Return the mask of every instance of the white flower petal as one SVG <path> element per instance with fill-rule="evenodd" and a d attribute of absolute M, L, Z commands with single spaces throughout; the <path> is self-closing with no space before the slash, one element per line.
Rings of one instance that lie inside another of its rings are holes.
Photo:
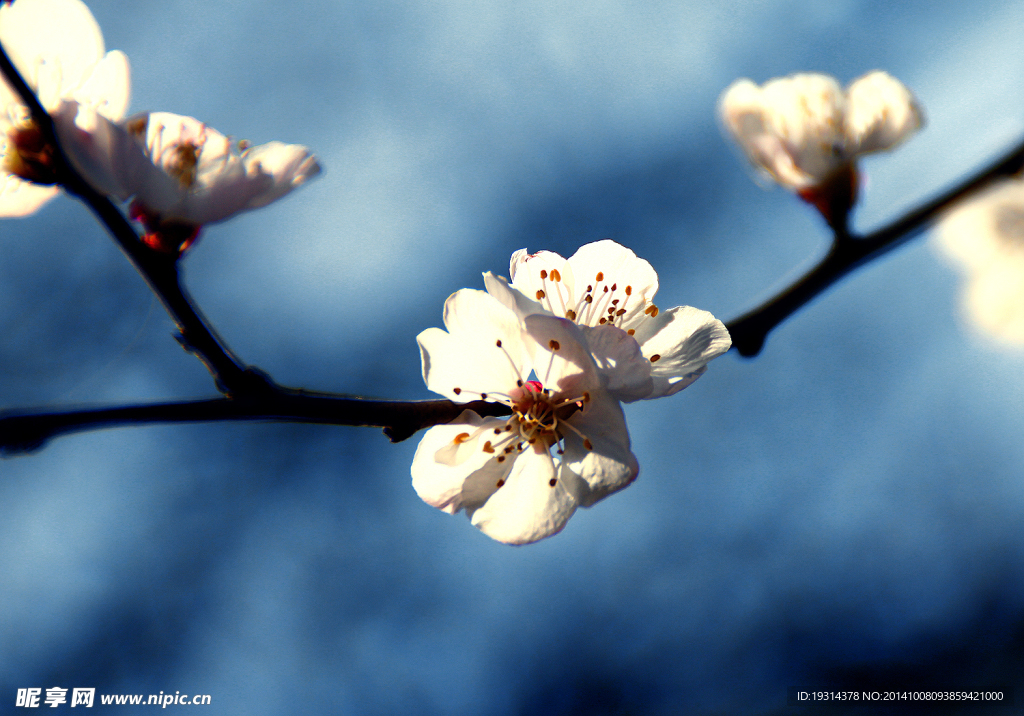
<path fill-rule="evenodd" d="M 630 450 L 630 441 L 623 413 L 619 404 L 602 392 L 592 394 L 591 400 L 585 404 L 581 412 L 574 414 L 568 421 L 575 430 L 567 429 L 563 431 L 565 464 L 583 480 L 583 490 L 576 495 L 580 505 L 586 507 L 627 486 L 635 479 L 639 471 L 638 462 Z"/>
<path fill-rule="evenodd" d="M 246 209 L 258 208 L 277 200 L 320 173 L 321 168 L 316 159 L 306 147 L 276 141 L 248 149 L 242 156 L 248 175 L 262 174 L 271 176 L 272 182 L 268 188 L 247 203 Z"/>
<path fill-rule="evenodd" d="M 472 523 L 491 538 L 509 544 L 527 544 L 550 536 L 560 531 L 575 511 L 577 504 L 564 481 L 556 476 L 558 472 L 550 455 L 546 450 L 527 450 L 518 457 L 504 485 L 495 491 L 483 505 L 473 513 Z"/>
<path fill-rule="evenodd" d="M 81 104 L 91 108 L 108 119 L 118 121 L 124 117 L 130 98 L 130 67 L 126 56 L 121 51 L 111 51 L 95 65 L 90 75 L 71 97 Z"/>
<path fill-rule="evenodd" d="M 426 329 L 417 338 L 421 351 L 424 380 L 429 389 L 457 402 L 465 402 L 481 398 L 481 393 L 506 395 L 529 376 L 526 367 L 528 350 L 523 341 L 523 332 L 515 315 L 485 292 L 464 288 L 450 297 L 445 305 L 445 323 L 450 332 L 435 328 Z"/>
<path fill-rule="evenodd" d="M 503 426 L 505 422 L 494 418 L 482 418 L 473 411 L 467 410 L 450 423 L 433 427 L 425 433 L 418 447 L 412 463 L 413 486 L 419 496 L 427 503 L 452 514 L 464 508 L 471 512 L 482 504 L 497 488 L 497 481 L 507 475 L 512 466 L 511 459 L 499 464 L 493 454 L 485 452 L 482 447 L 487 435 L 493 436 L 493 428 Z M 457 437 L 466 435 L 466 440 L 456 441 Z"/>
<path fill-rule="evenodd" d="M 545 251 L 529 254 L 523 249 L 513 254 L 510 264 L 510 275 L 512 279 L 512 286 L 530 300 L 539 302 L 543 307 L 559 317 L 565 317 L 567 309 L 572 307 L 578 300 L 572 268 L 567 260 L 556 253 Z"/>
<path fill-rule="evenodd" d="M 40 100 L 48 111 L 60 98 L 67 97 L 85 82 L 95 65 L 103 56 L 105 48 L 101 31 L 87 6 L 78 0 L 19 0 L 11 4 L 0 4 L 0 39 L 12 61 L 28 84 L 38 92 Z"/>
<path fill-rule="evenodd" d="M 583 332 L 592 357 L 603 380 L 605 389 L 616 399 L 625 402 L 631 402 L 649 397 L 653 389 L 652 374 L 652 364 L 642 353 L 636 340 L 622 329 L 608 325 L 593 327 L 584 327 Z"/>
<path fill-rule="evenodd" d="M 520 291 L 511 287 L 505 279 L 490 272 L 483 273 L 485 287 L 488 293 L 512 311 L 521 319 L 529 315 L 545 313 L 546 309 L 538 302 L 529 298 Z"/>
<path fill-rule="evenodd" d="M 600 388 L 601 382 L 588 345 L 580 327 L 568 320 L 547 315 L 532 315 L 524 319 L 526 331 L 537 343 L 538 351 L 534 358 L 534 369 L 540 382 L 547 388 L 555 386 L 563 393 L 577 395 Z"/>
<path fill-rule="evenodd" d="M 847 90 L 849 107 L 846 118 L 846 129 L 855 151 L 859 154 L 891 149 L 899 145 L 915 133 L 922 125 L 922 115 L 912 94 L 902 83 L 883 71 L 874 71 L 854 81 Z"/>
<path fill-rule="evenodd" d="M 22 217 L 30 215 L 59 193 L 56 185 L 41 185 L 25 181 L 15 176 L 0 171 L 0 217 Z"/>
<path fill-rule="evenodd" d="M 992 264 L 986 269 L 975 273 L 969 278 L 964 294 L 964 307 L 971 320 L 981 329 L 1001 342 L 1012 345 L 1024 345 L 1024 269 L 1024 257 L 1004 264 Z"/>
<path fill-rule="evenodd" d="M 723 323 L 708 312 L 685 305 L 662 312 L 656 317 L 648 318 L 638 326 L 634 335 L 645 358 L 651 362 L 651 374 L 654 381 L 653 391 L 646 398 L 656 398 L 674 394 L 689 385 L 706 370 L 706 363 L 729 350 L 731 343 L 731 338 Z"/>
<path fill-rule="evenodd" d="M 597 325 L 598 319 L 605 315 L 610 305 L 601 301 L 606 289 L 608 293 L 614 293 L 619 302 L 614 306 L 620 310 L 625 310 L 620 319 L 626 325 L 643 312 L 653 299 L 658 289 L 657 275 L 650 263 L 640 258 L 631 250 L 611 240 L 603 240 L 583 245 L 568 261 L 578 287 L 584 291 L 587 285 L 594 286 L 595 303 L 601 306 L 591 320 L 584 321 L 589 325 Z"/>
<path fill-rule="evenodd" d="M 1024 180 L 1008 180 L 999 183 L 972 200 L 962 203 L 944 216 L 937 226 L 938 244 L 946 254 L 960 262 L 969 270 L 973 271 L 985 269 L 994 262 L 1004 262 L 1019 254 L 1024 254 Z"/>

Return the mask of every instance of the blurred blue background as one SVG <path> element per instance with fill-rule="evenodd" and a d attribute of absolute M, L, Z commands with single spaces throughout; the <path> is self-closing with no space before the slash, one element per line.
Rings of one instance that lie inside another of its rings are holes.
<path fill-rule="evenodd" d="M 672 398 L 625 408 L 642 475 L 631 488 L 575 516 L 561 535 L 530 547 L 510 548 L 418 500 L 408 470 L 418 438 L 392 446 L 377 430 L 282 424 L 217 424 L 119 429 L 60 438 L 35 454 L 0 461 L 0 712 L 12 711 L 17 687 L 95 687 L 98 693 L 210 693 L 215 714 L 786 714 L 786 687 L 975 689 L 1024 684 L 1024 353 L 1000 348 L 959 319 L 959 277 L 924 236 L 856 273 L 779 328 L 756 360 L 724 355 L 692 387 Z M 462 286 L 482 287 L 481 271 L 507 272 L 508 255 L 522 247 L 571 253 L 581 244 L 611 236 L 651 262 L 661 277 L 658 305 L 693 304 L 727 320 L 760 303 L 825 252 L 828 238 L 821 219 L 786 192 L 759 188 L 715 122 L 716 97 L 737 76 L 762 81 L 796 71 L 828 71 L 845 83 L 874 68 L 886 69 L 913 89 L 927 112 L 928 127 L 897 152 L 864 162 L 869 184 L 855 219 L 861 231 L 881 225 L 998 155 L 1024 135 L 1024 4 L 1012 1 L 890 3 L 877 0 L 730 2 L 383 0 L 377 3 L 166 0 L 130 3 L 91 0 L 109 47 L 126 51 L 133 66 L 133 108 L 190 114 L 235 137 L 307 144 L 326 168 L 315 182 L 271 207 L 210 227 L 183 263 L 189 289 L 233 350 L 286 385 L 396 399 L 425 399 L 415 335 L 440 322 L 443 299 Z M 213 396 L 209 375 L 171 339 L 171 321 L 84 206 L 62 196 L 33 218 L 0 223 L 0 407 L 86 405 Z"/>

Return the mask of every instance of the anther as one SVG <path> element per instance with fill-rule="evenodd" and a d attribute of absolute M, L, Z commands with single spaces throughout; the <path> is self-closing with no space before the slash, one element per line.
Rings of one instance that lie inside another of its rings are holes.
<path fill-rule="evenodd" d="M 453 392 L 457 395 L 461 394 L 462 390 L 460 389 L 462 388 L 457 387 L 453 388 Z"/>
<path fill-rule="evenodd" d="M 632 287 L 630 285 L 626 285 L 625 292 L 627 296 L 631 295 L 632 291 Z"/>
<path fill-rule="evenodd" d="M 575 311 L 569 308 L 566 312 L 566 317 L 570 320 L 575 321 L 577 317 L 577 315 Z"/>
<path fill-rule="evenodd" d="M 555 487 L 557 483 L 557 478 L 551 478 L 548 483 L 550 487 Z"/>
<path fill-rule="evenodd" d="M 603 325 L 603 324 L 607 323 L 607 319 L 604 317 L 602 317 L 599 321 L 599 325 Z"/>
<path fill-rule="evenodd" d="M 502 347 L 502 343 L 500 339 L 496 341 L 496 347 L 500 348 Z"/>
<path fill-rule="evenodd" d="M 556 282 L 560 282 L 561 279 L 559 271 L 557 269 L 553 269 L 551 272 L 551 276 L 552 280 Z"/>
<path fill-rule="evenodd" d="M 628 328 L 627 333 L 629 336 L 633 336 L 635 333 L 635 329 L 629 329 Z"/>
<path fill-rule="evenodd" d="M 613 283 L 611 287 L 611 290 L 614 291 L 617 289 L 617 284 L 615 283 Z"/>
<path fill-rule="evenodd" d="M 593 450 L 593 446 L 591 442 L 587 439 L 585 437 L 584 442 L 584 447 L 588 450 Z"/>
<path fill-rule="evenodd" d="M 655 354 L 650 358 L 650 362 L 653 363 L 657 362 L 660 358 L 661 357 L 659 354 Z"/>
<path fill-rule="evenodd" d="M 464 432 L 459 434 L 454 438 L 453 443 L 456 444 L 460 444 L 466 441 L 470 437 L 470 433 Z"/>
<path fill-rule="evenodd" d="M 559 342 L 553 339 L 551 339 L 548 344 L 551 349 L 555 351 L 559 350 L 560 346 Z"/>
<path fill-rule="evenodd" d="M 614 299 L 611 301 L 611 305 L 616 305 L 618 302 L 619 304 L 619 299 Z"/>
<path fill-rule="evenodd" d="M 495 435 L 500 435 L 503 430 L 503 428 L 494 428 L 493 431 Z"/>
<path fill-rule="evenodd" d="M 592 295 L 588 294 L 584 297 L 585 302 L 589 304 L 592 303 L 593 299 Z"/>
<path fill-rule="evenodd" d="M 485 400 L 487 399 L 487 395 L 486 393 L 482 393 L 480 394 L 481 400 Z"/>
<path fill-rule="evenodd" d="M 496 488 L 501 488 L 505 483 L 505 479 L 499 479 L 496 484 Z"/>
<path fill-rule="evenodd" d="M 521 379 L 517 379 L 516 384 L 517 382 L 517 387 L 523 387 L 524 384 L 522 380 Z"/>
<path fill-rule="evenodd" d="M 542 300 L 546 295 L 544 291 L 539 289 L 536 293 L 536 297 L 538 300 Z"/>
<path fill-rule="evenodd" d="M 615 314 L 616 316 L 620 316 L 625 314 L 627 310 L 623 309 L 619 309 Z"/>
<path fill-rule="evenodd" d="M 482 450 L 487 453 L 494 453 L 494 449 L 490 441 L 486 441 L 483 446 Z"/>
<path fill-rule="evenodd" d="M 604 277 L 604 276 L 603 272 L 598 272 L 596 275 L 596 281 L 599 281 L 597 282 L 603 281 Z"/>
<path fill-rule="evenodd" d="M 506 458 L 507 457 L 503 454 L 501 455 L 500 455 L 496 458 L 497 462 L 503 462 Z M 500 487 L 500 483 L 498 486 Z"/>
<path fill-rule="evenodd" d="M 540 272 L 540 278 L 542 279 L 546 279 L 547 277 L 547 271 L 543 269 Z"/>
<path fill-rule="evenodd" d="M 645 309 L 644 313 L 651 316 L 652 318 L 658 315 L 659 310 L 656 305 L 652 305 Z"/>
<path fill-rule="evenodd" d="M 603 290 L 604 293 L 608 293 L 609 291 L 609 290 L 608 286 L 605 286 Z"/>

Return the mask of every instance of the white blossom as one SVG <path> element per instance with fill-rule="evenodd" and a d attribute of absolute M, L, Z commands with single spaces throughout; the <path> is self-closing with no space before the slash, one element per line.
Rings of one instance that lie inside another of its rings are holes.
<path fill-rule="evenodd" d="M 62 149 L 82 176 L 102 193 L 117 193 L 120 185 L 116 169 L 111 162 L 122 141 L 116 122 L 124 117 L 129 98 L 129 70 L 127 58 L 120 51 L 105 52 L 102 34 L 88 8 L 78 0 L 18 0 L 9 4 L 0 4 L 0 41 L 19 72 L 53 119 Z M 4 156 L 0 170 L 0 216 L 24 216 L 32 213 L 57 193 L 52 162 L 53 147 L 48 147 L 18 95 L 4 80 L 0 80 L 0 147 Z"/>
<path fill-rule="evenodd" d="M 564 318 L 535 313 L 524 318 L 484 291 L 462 289 L 449 297 L 444 308 L 445 329 L 431 328 L 418 335 L 425 382 L 430 389 L 456 402 L 483 400 L 508 406 L 509 418 L 482 417 L 468 408 L 454 422 L 430 428 L 421 440 L 412 463 L 413 487 L 424 501 L 451 514 L 464 509 L 474 525 L 497 541 L 524 545 L 558 533 L 579 506 L 588 506 L 631 483 L 639 472 L 620 405 L 606 388 L 582 327 Z M 642 383 L 650 376 L 641 370 L 631 378 Z M 629 390 L 630 379 L 622 375 L 621 384 Z"/>
<path fill-rule="evenodd" d="M 719 100 L 719 113 L 723 123 L 755 168 L 783 187 L 798 192 L 822 185 L 864 154 L 894 148 L 907 139 L 922 125 L 922 114 L 913 96 L 901 82 L 882 71 L 873 71 L 854 81 L 844 92 L 834 78 L 818 73 L 802 73 L 771 80 L 761 87 L 748 79 L 737 80 L 728 87 Z"/>
<path fill-rule="evenodd" d="M 681 391 L 706 371 L 707 363 L 728 350 L 732 341 L 724 325 L 709 312 L 683 305 L 662 312 L 652 301 L 658 289 L 658 276 L 649 263 L 614 241 L 604 240 L 582 246 L 569 260 L 547 250 L 529 255 L 525 248 L 514 253 L 510 263 L 511 285 L 491 274 L 485 278 L 488 291 L 521 316 L 541 314 L 563 317 L 580 326 L 611 394 L 624 402 L 661 397 Z M 639 373 L 650 375 L 647 381 L 636 380 Z"/>
<path fill-rule="evenodd" d="M 1001 183 L 972 201 L 964 203 L 945 216 L 937 227 L 938 246 L 960 265 L 968 276 L 963 294 L 963 309 L 969 319 L 986 333 L 1007 344 L 1024 345 L 1024 180 L 1012 179 Z"/>
<path fill-rule="evenodd" d="M 126 157 L 124 194 L 135 197 L 134 213 L 147 218 L 149 230 L 168 222 L 196 227 L 224 220 L 239 212 L 264 206 L 288 193 L 321 172 L 316 159 L 305 147 L 274 142 L 254 147 L 231 139 L 194 118 L 163 112 L 153 112 L 134 116 L 126 122 L 127 130 L 143 150 L 144 160 L 140 163 L 135 155 Z"/>

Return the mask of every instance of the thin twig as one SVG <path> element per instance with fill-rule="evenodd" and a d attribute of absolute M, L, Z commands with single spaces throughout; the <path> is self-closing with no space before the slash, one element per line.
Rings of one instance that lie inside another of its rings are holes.
<path fill-rule="evenodd" d="M 826 256 L 803 277 L 757 308 L 726 324 L 733 341 L 733 346 L 742 356 L 753 357 L 759 353 L 769 332 L 794 313 L 853 270 L 901 245 L 927 227 L 944 210 L 956 202 L 985 188 L 998 179 L 1018 174 L 1024 167 L 1024 141 L 1001 158 L 950 190 L 894 222 L 866 236 L 837 237 Z"/>

